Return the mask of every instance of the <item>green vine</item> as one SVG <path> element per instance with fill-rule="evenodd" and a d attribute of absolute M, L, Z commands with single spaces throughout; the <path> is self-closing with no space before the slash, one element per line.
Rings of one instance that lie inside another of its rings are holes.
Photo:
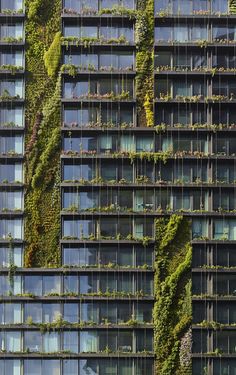
<path fill-rule="evenodd" d="M 14 262 L 14 251 L 13 238 L 11 234 L 11 233 L 8 234 L 9 248 L 9 262 L 8 279 L 11 290 L 13 290 L 14 286 L 14 278 L 17 267 Z"/>
<path fill-rule="evenodd" d="M 61 0 L 26 0 L 27 13 L 26 34 L 27 47 L 26 56 L 27 83 L 26 88 L 26 121 L 27 125 L 26 140 L 26 151 L 25 172 L 27 189 L 25 196 L 25 209 L 26 213 L 25 226 L 25 238 L 26 242 L 25 255 L 25 267 L 41 266 L 59 266 L 60 202 L 59 186 L 60 174 L 60 127 L 61 123 L 60 108 L 61 74 L 57 72 L 59 67 L 61 51 L 60 40 L 61 40 L 60 25 Z"/>
<path fill-rule="evenodd" d="M 138 113 L 140 126 L 154 127 L 154 113 L 153 109 L 154 89 L 154 52 L 153 48 L 154 42 L 154 0 L 147 0 L 143 1 L 139 0 L 137 6 L 138 9 L 136 22 L 136 42 L 137 46 L 136 61 L 137 69 L 136 82 L 136 92 L 138 108 Z"/>
<path fill-rule="evenodd" d="M 154 287 L 155 301 L 153 313 L 154 327 L 154 347 L 156 358 L 156 372 L 161 375 L 186 374 L 191 373 L 191 358 L 186 362 L 181 361 L 181 355 L 191 339 L 191 335 L 187 333 L 191 325 L 191 284 L 190 275 L 192 256 L 192 250 L 190 244 L 190 227 L 188 221 L 181 216 L 174 215 L 169 218 L 171 219 L 163 218 L 156 220 L 155 225 L 156 234 L 155 238 L 156 244 L 156 255 L 155 266 Z"/>
<path fill-rule="evenodd" d="M 44 57 L 44 63 L 48 73 L 48 75 L 52 77 L 56 75 L 58 68 L 60 64 L 61 54 L 61 32 L 57 32 L 51 45 L 47 52 L 45 52 Z"/>
<path fill-rule="evenodd" d="M 229 0 L 229 10 L 230 14 L 236 14 L 236 0 Z"/>

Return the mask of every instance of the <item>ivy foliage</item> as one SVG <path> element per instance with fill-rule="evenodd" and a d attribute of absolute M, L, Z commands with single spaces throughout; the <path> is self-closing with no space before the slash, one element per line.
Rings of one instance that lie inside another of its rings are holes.
<path fill-rule="evenodd" d="M 138 0 L 137 7 L 136 30 L 136 43 L 137 47 L 136 60 L 137 71 L 136 80 L 136 93 L 138 109 L 138 113 L 140 126 L 146 126 L 150 127 L 154 126 L 154 114 L 153 110 L 154 88 L 154 16 L 154 0 Z"/>
<path fill-rule="evenodd" d="M 26 243 L 25 254 L 25 267 L 32 267 L 59 266 L 60 204 L 59 182 L 60 178 L 60 127 L 61 123 L 60 106 L 61 77 L 58 71 L 60 59 L 60 22 L 61 0 L 26 0 L 27 17 L 26 28 L 26 40 L 27 44 L 26 57 L 27 82 L 26 87 L 26 154 L 25 169 L 26 183 L 25 206 L 26 215 L 25 224 L 25 239 Z"/>
<path fill-rule="evenodd" d="M 56 75 L 58 68 L 60 64 L 61 54 L 61 32 L 57 32 L 51 45 L 49 49 L 44 55 L 44 63 L 48 73 L 48 75 L 52 77 Z"/>
<path fill-rule="evenodd" d="M 154 284 L 155 301 L 153 313 L 154 327 L 154 347 L 156 358 L 156 370 L 159 375 L 170 375 L 191 374 L 191 358 L 183 367 L 180 362 L 181 352 L 185 348 L 180 344 L 183 337 L 187 338 L 192 336 L 186 334 L 191 325 L 191 318 L 192 314 L 191 307 L 191 275 L 192 249 L 190 243 L 190 226 L 187 220 L 178 215 L 172 215 L 169 219 L 165 218 L 158 219 L 155 223 L 156 235 L 156 254 Z"/>
<path fill-rule="evenodd" d="M 230 14 L 236 14 L 236 0 L 229 0 L 229 10 Z"/>

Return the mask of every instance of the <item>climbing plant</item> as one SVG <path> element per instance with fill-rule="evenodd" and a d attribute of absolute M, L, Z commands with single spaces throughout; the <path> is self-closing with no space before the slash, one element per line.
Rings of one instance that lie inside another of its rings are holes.
<path fill-rule="evenodd" d="M 136 68 L 137 72 L 136 77 L 136 92 L 138 111 L 139 126 L 146 126 L 150 127 L 154 126 L 154 113 L 153 109 L 154 89 L 154 23 L 154 0 L 138 0 L 137 4 L 136 33 L 136 43 L 137 47 L 136 60 Z"/>
<path fill-rule="evenodd" d="M 229 0 L 229 10 L 230 14 L 236 14 L 236 0 Z"/>
<path fill-rule="evenodd" d="M 61 55 L 60 26 L 61 0 L 26 0 L 27 17 L 26 28 L 26 69 L 27 73 L 26 96 L 26 145 L 25 152 L 26 156 L 25 169 L 26 183 L 25 206 L 26 215 L 25 224 L 25 239 L 26 243 L 25 254 L 25 267 L 44 266 L 59 266 L 60 203 L 59 185 L 60 175 L 60 102 L 61 80 L 59 69 Z"/>
<path fill-rule="evenodd" d="M 190 243 L 190 226 L 187 220 L 180 216 L 174 215 L 169 218 L 161 218 L 155 221 L 155 226 L 156 233 L 155 236 L 156 245 L 155 254 L 155 266 L 154 287 L 155 301 L 153 313 L 154 327 L 154 349 L 156 357 L 156 373 L 159 375 L 182 375 L 191 374 L 191 356 L 186 356 L 187 349 L 191 346 L 191 318 L 192 314 L 191 307 L 191 269 L 192 251 Z"/>

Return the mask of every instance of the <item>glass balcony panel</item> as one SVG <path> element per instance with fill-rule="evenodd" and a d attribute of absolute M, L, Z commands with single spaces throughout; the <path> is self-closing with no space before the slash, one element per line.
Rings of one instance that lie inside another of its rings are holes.
<path fill-rule="evenodd" d="M 6 220 L 2 219 L 4 220 L 0 220 L 0 238 L 6 239 L 9 237 L 9 233 L 15 239 L 22 240 L 23 238 L 23 224 L 22 219 L 18 219 Z"/>
<path fill-rule="evenodd" d="M 163 27 L 155 27 L 155 38 L 156 42 L 167 42 L 171 40 L 172 38 L 172 32 L 171 28 L 166 26 L 161 26 Z"/>
<path fill-rule="evenodd" d="M 5 348 L 6 352 L 19 352 L 22 350 L 21 345 L 21 332 L 6 332 L 4 333 L 5 339 Z"/>
<path fill-rule="evenodd" d="M 133 335 L 129 332 L 119 331 L 117 339 L 118 339 L 118 349 L 119 351 L 124 353 L 127 352 L 131 352 L 136 350 L 134 350 L 133 341 Z"/>
<path fill-rule="evenodd" d="M 154 152 L 155 147 L 154 144 L 154 139 L 151 137 L 146 137 L 142 136 L 144 137 L 136 137 L 136 151 L 139 152 Z"/>
<path fill-rule="evenodd" d="M 96 108 L 91 108 L 77 109 L 79 110 L 73 109 L 68 109 L 66 108 L 63 113 L 64 113 L 64 123 L 65 125 L 75 127 L 73 126 L 79 127 L 83 127 L 89 124 L 98 122 L 97 121 L 98 117 Z"/>
<path fill-rule="evenodd" d="M 104 351 L 108 348 L 113 352 L 115 352 L 117 349 L 117 336 L 116 332 L 113 332 L 109 331 L 109 333 L 105 332 L 99 332 L 99 351 Z"/>
<path fill-rule="evenodd" d="M 22 191 L 18 191 L 12 192 L 4 191 L 6 192 L 0 192 L 0 210 L 4 210 L 4 209 L 13 211 L 16 210 L 22 210 L 23 208 L 23 193 Z"/>
<path fill-rule="evenodd" d="M 8 136 L 1 137 L 0 142 L 0 152 L 3 154 L 11 152 L 21 154 L 23 153 L 23 138 L 24 137 L 15 135 L 16 136 L 6 137 Z"/>
<path fill-rule="evenodd" d="M 60 361 L 58 360 L 43 360 L 42 363 L 42 374 L 47 375 L 60 375 Z"/>
<path fill-rule="evenodd" d="M 81 238 L 88 238 L 89 236 L 90 235 L 95 233 L 95 222 L 94 222 L 90 220 L 66 220 L 65 218 L 63 225 L 63 234 L 65 237 L 70 236 L 68 237 Z"/>
<path fill-rule="evenodd" d="M 211 0 L 212 8 L 212 12 L 217 13 L 228 13 L 228 1 L 216 0 Z"/>
<path fill-rule="evenodd" d="M 162 67 L 166 66 L 171 67 L 171 61 L 172 53 L 168 51 L 159 51 L 159 52 L 155 54 L 154 58 L 154 62 L 155 68 Z"/>
<path fill-rule="evenodd" d="M 25 360 L 24 363 L 24 369 L 25 375 L 42 375 L 42 364 L 41 360 L 35 360 L 30 359 L 32 360 Z"/>
<path fill-rule="evenodd" d="M 63 363 L 63 375 L 78 375 L 78 361 L 74 360 L 64 360 Z"/>
<path fill-rule="evenodd" d="M 152 322 L 152 311 L 151 306 L 148 305 L 148 304 L 140 302 L 137 302 L 136 306 L 135 307 L 135 318 L 136 318 L 138 322 L 143 323 L 148 323 Z"/>
<path fill-rule="evenodd" d="M 73 275 L 69 275 L 64 277 L 64 293 L 74 293 L 78 294 L 79 290 L 79 278 Z"/>
<path fill-rule="evenodd" d="M 74 164 L 76 165 L 64 165 L 63 171 L 64 173 L 64 180 L 79 180 L 81 179 L 90 180 L 94 178 L 94 169 L 92 165 L 90 164 L 84 164 L 78 165 Z M 1 170 L 0 168 L 0 172 L 1 174 Z M 0 167 L 1 169 L 1 165 Z"/>
<path fill-rule="evenodd" d="M 97 249 L 93 248 L 89 248 L 83 247 L 81 248 L 65 248 L 64 251 L 64 264 L 71 265 L 77 265 L 81 267 L 84 266 L 93 265 L 97 264 Z"/>
<path fill-rule="evenodd" d="M 18 324 L 22 323 L 21 304 L 17 303 L 8 303 L 6 304 L 5 305 L 4 311 L 5 315 L 4 324 Z"/>
<path fill-rule="evenodd" d="M 230 305 L 227 306 L 226 304 L 222 305 L 223 304 L 219 304 L 214 310 L 214 315 L 215 319 L 214 320 L 222 324 L 230 324 L 229 319 L 229 312 L 230 312 L 233 305 L 230 306 Z"/>
<path fill-rule="evenodd" d="M 99 375 L 98 364 L 97 366 L 97 361 L 92 359 L 89 359 L 85 360 L 80 360 L 79 363 L 79 374 L 82 375 Z"/>
<path fill-rule="evenodd" d="M 42 316 L 42 304 L 40 303 L 25 303 L 24 308 L 24 322 L 26 322 L 32 319 L 33 322 L 36 323 L 40 323 L 43 321 Z M 38 292 L 36 295 L 40 295 Z"/>
<path fill-rule="evenodd" d="M 197 219 L 193 219 L 192 224 L 192 238 L 195 239 L 205 237 L 209 236 L 208 235 L 208 226 L 206 220 Z"/>
<path fill-rule="evenodd" d="M 146 330 L 144 331 L 137 331 L 136 334 L 136 352 L 141 352 L 145 351 L 152 352 L 153 350 L 153 336 L 151 332 Z"/>
<path fill-rule="evenodd" d="M 103 293 L 108 292 L 106 291 L 112 292 L 117 290 L 117 283 L 118 281 L 116 280 L 117 278 L 115 274 L 109 274 L 105 275 L 103 273 L 100 277 L 100 289 Z M 120 283 L 120 280 L 119 281 Z"/>
<path fill-rule="evenodd" d="M 174 13 L 172 14 L 187 15 L 192 13 L 192 2 L 188 0 L 172 0 L 173 12 Z"/>
<path fill-rule="evenodd" d="M 200 332 L 194 331 L 193 334 L 193 347 L 192 349 L 193 353 L 207 353 L 207 332 Z"/>
<path fill-rule="evenodd" d="M 32 294 L 37 296 L 41 296 L 43 291 L 42 280 L 42 276 L 29 276 L 25 275 L 24 278 L 24 293 L 28 294 L 26 293 Z"/>
<path fill-rule="evenodd" d="M 91 331 L 81 331 L 80 334 L 80 352 L 83 353 L 96 353 L 98 350 L 98 336 L 96 330 L 95 332 Z M 86 374 L 85 372 L 84 374 Z"/>
<path fill-rule="evenodd" d="M 9 248 L 1 248 L 0 246 L 0 267 L 9 267 Z M 12 249 L 13 253 L 13 257 L 14 263 L 17 267 L 21 267 L 22 265 L 22 256 L 23 252 L 22 248 L 14 248 Z"/>
<path fill-rule="evenodd" d="M 118 255 L 118 261 L 117 261 L 120 266 L 123 267 L 127 266 L 134 267 L 134 260 L 133 249 L 125 249 L 121 248 Z"/>
<path fill-rule="evenodd" d="M 23 1 L 21 0 L 1 0 L 1 10 L 10 10 L 15 11 L 19 10 L 23 8 Z"/>
<path fill-rule="evenodd" d="M 120 308 L 115 305 L 110 303 L 104 303 L 99 305 L 99 323 L 104 323 L 109 322 L 115 324 L 117 324 L 117 309 Z"/>
<path fill-rule="evenodd" d="M 97 142 L 95 137 L 79 137 L 81 138 L 75 137 L 64 137 L 64 150 L 67 151 L 75 151 L 79 152 L 86 151 L 97 151 Z"/>
<path fill-rule="evenodd" d="M 117 146 L 116 141 L 117 143 L 117 139 L 115 136 L 109 135 L 102 135 L 104 136 L 100 136 L 99 141 L 99 151 L 102 153 L 109 153 L 114 152 L 117 150 Z"/>
<path fill-rule="evenodd" d="M 11 163 L 7 164 L 0 164 L 0 181 L 4 183 L 19 182 L 23 182 L 23 168 L 22 163 Z"/>
<path fill-rule="evenodd" d="M 78 341 L 78 332 L 74 332 L 70 331 L 71 332 L 64 332 L 63 335 L 63 350 L 72 353 L 77 353 L 79 352 Z"/>
<path fill-rule="evenodd" d="M 94 11 L 98 11 L 98 0 L 86 0 L 86 2 L 85 2 L 82 0 L 64 0 L 64 8 L 65 8 L 70 11 L 75 11 L 79 13 L 85 13 L 86 15 L 86 11 L 90 10 Z"/>
<path fill-rule="evenodd" d="M 207 313 L 205 305 L 202 304 L 198 302 L 194 302 L 193 305 L 193 323 L 195 324 L 200 323 L 205 320 L 207 320 Z"/>
<path fill-rule="evenodd" d="M 99 323 L 99 314 L 98 305 L 95 303 L 82 303 L 80 306 L 80 321 L 83 322 L 90 322 Z M 101 306 L 100 304 L 99 306 Z"/>
<path fill-rule="evenodd" d="M 136 249 L 136 266 L 141 266 L 145 265 L 152 266 L 153 264 L 153 255 L 152 250 L 148 249 L 144 250 Z"/>
<path fill-rule="evenodd" d="M 43 351 L 47 353 L 54 353 L 60 350 L 59 340 L 60 338 L 58 332 L 54 332 L 56 333 L 45 333 L 43 336 Z"/>
<path fill-rule="evenodd" d="M 17 38 L 15 39 L 21 38 L 22 40 L 23 36 L 23 23 L 16 23 L 12 24 L 4 24 L 0 25 L 0 36 L 1 40 L 6 41 L 7 41 L 8 38 Z"/>
<path fill-rule="evenodd" d="M 42 336 L 41 332 L 35 332 L 25 331 L 24 334 L 24 349 L 25 351 L 34 352 L 41 352 L 42 350 Z"/>
<path fill-rule="evenodd" d="M 212 32 L 213 40 L 227 40 L 228 38 L 228 28 L 225 26 L 220 25 L 216 26 L 213 25 Z"/>
<path fill-rule="evenodd" d="M 95 293 L 98 291 L 98 281 L 97 277 L 92 276 L 88 276 L 86 275 L 84 276 L 80 276 L 80 288 L 79 290 L 80 294 Z"/>
<path fill-rule="evenodd" d="M 173 120 L 174 124 L 177 124 L 186 125 L 190 124 L 190 113 L 188 109 L 186 108 L 179 108 L 178 110 L 173 113 Z M 170 122 L 169 124 L 171 124 Z"/>
<path fill-rule="evenodd" d="M 61 280 L 60 276 L 43 276 L 43 294 L 46 295 L 52 293 L 54 293 L 59 294 L 60 292 Z"/>
<path fill-rule="evenodd" d="M 163 11 L 167 11 L 171 12 L 171 0 L 155 0 L 154 4 L 155 8 L 153 9 L 155 9 L 155 13 L 158 13 Z"/>
<path fill-rule="evenodd" d="M 107 27 L 101 26 L 100 29 L 100 38 L 107 40 L 123 38 L 124 37 L 126 41 L 131 42 L 135 41 L 134 40 L 134 29 L 130 27 L 121 27 L 117 25 L 118 26 L 113 25 L 115 26 Z"/>
<path fill-rule="evenodd" d="M 43 322 L 48 323 L 54 322 L 58 319 L 59 319 L 61 315 L 61 311 L 60 304 L 43 304 Z"/>
<path fill-rule="evenodd" d="M 100 3 L 100 7 L 101 9 L 105 9 L 107 8 L 109 9 L 114 7 L 118 5 L 119 5 L 119 0 L 100 0 L 99 3 Z"/>
<path fill-rule="evenodd" d="M 74 303 L 65 303 L 64 306 L 64 313 L 63 317 L 65 321 L 72 323 L 78 323 L 79 319 L 79 308 L 78 304 Z"/>
<path fill-rule="evenodd" d="M 114 249 L 109 247 L 109 248 L 100 249 L 100 253 L 99 264 L 104 265 L 113 264 L 117 264 L 117 249 Z"/>
<path fill-rule="evenodd" d="M 150 275 L 144 274 L 145 275 L 140 274 L 142 275 L 138 275 L 136 283 L 137 283 L 137 291 L 142 291 L 146 294 L 151 295 L 153 295 L 153 279 Z"/>
<path fill-rule="evenodd" d="M 23 117 L 23 109 L 21 108 L 16 108 L 18 107 L 10 109 L 4 108 L 6 109 L 0 109 L 0 126 L 13 126 L 22 127 L 23 125 L 24 118 Z"/>

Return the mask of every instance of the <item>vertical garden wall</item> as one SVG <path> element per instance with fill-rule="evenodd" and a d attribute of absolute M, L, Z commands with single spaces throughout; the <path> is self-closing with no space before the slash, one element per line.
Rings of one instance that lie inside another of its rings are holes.
<path fill-rule="evenodd" d="M 169 219 L 163 218 L 156 220 L 155 225 L 156 231 L 155 236 L 156 244 L 155 255 L 156 253 L 155 266 L 154 287 L 155 301 L 153 313 L 154 327 L 154 347 L 156 359 L 156 374 L 161 375 L 184 375 L 191 374 L 191 324 L 192 319 L 191 296 L 191 271 L 192 251 L 190 243 L 190 224 L 183 216 L 173 215 Z"/>
<path fill-rule="evenodd" d="M 139 126 L 146 126 L 150 127 L 154 126 L 154 114 L 153 110 L 154 88 L 154 0 L 138 0 L 137 5 L 136 34 L 136 44 L 137 48 L 136 59 L 136 68 L 137 72 L 136 81 L 136 94 Z"/>
<path fill-rule="evenodd" d="M 60 62 L 61 40 L 60 28 L 61 0 L 26 0 L 26 10 L 27 14 L 26 27 L 26 120 L 25 177 L 26 183 L 25 206 L 26 217 L 25 222 L 25 239 L 26 243 L 25 254 L 25 267 L 42 266 L 57 266 L 59 262 L 60 205 L 60 192 L 59 188 L 60 178 L 60 77 L 58 70 Z"/>

